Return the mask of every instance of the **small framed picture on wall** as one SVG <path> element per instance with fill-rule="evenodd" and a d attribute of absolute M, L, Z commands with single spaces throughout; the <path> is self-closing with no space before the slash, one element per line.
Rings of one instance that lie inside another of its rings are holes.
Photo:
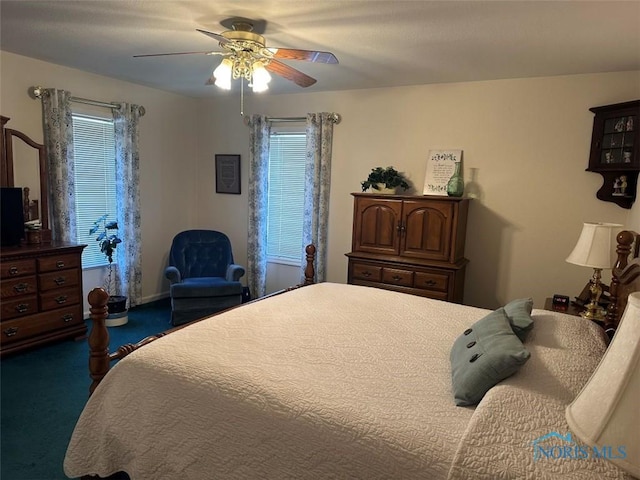
<path fill-rule="evenodd" d="M 215 161 L 216 183 L 216 193 L 241 194 L 240 173 L 240 155 L 230 154 L 215 154 Z"/>

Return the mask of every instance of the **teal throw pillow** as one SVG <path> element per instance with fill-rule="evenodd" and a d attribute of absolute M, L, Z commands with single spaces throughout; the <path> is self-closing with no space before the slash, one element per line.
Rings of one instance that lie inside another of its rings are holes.
<path fill-rule="evenodd" d="M 479 402 L 488 390 L 499 382 L 515 373 L 529 358 L 530 354 L 519 339 L 513 332 L 504 308 L 500 308 L 475 323 L 455 340 L 450 355 L 453 390 L 456 405 L 461 406 L 473 405 Z"/>
<path fill-rule="evenodd" d="M 511 327 L 520 340 L 524 342 L 528 332 L 533 328 L 533 320 L 531 316 L 533 305 L 533 298 L 523 298 L 521 299 L 513 300 L 504 306 L 505 311 L 511 325 Z"/>

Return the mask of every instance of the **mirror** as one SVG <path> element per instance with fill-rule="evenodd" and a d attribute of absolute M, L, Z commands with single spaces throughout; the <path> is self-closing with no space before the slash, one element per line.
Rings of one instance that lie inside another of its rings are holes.
<path fill-rule="evenodd" d="M 2 116 L 2 161 L 0 182 L 3 186 L 23 188 L 23 206 L 25 222 L 40 222 L 42 231 L 48 230 L 49 226 L 48 203 L 48 175 L 44 145 L 34 141 L 23 133 L 5 126 L 9 118 Z"/>

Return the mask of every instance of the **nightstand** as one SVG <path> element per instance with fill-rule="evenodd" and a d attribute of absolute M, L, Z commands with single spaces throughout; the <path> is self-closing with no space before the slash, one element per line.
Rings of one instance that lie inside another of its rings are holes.
<path fill-rule="evenodd" d="M 559 307 L 554 307 L 551 296 L 550 298 L 546 298 L 545 303 L 544 309 L 547 310 L 556 312 L 565 313 L 569 315 L 577 316 L 581 316 L 581 314 L 584 310 L 584 308 L 572 302 L 570 302 L 569 306 L 565 308 Z M 604 322 L 596 320 L 592 320 L 598 325 L 603 326 Z"/>
<path fill-rule="evenodd" d="M 584 309 L 585 308 L 571 302 L 568 307 L 556 307 L 553 305 L 552 298 L 546 298 L 545 303 L 544 309 L 547 310 L 564 313 L 575 316 L 579 316 Z"/>

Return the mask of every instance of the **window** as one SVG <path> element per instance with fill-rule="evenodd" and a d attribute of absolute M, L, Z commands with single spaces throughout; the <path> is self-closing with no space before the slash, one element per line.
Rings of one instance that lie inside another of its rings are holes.
<path fill-rule="evenodd" d="M 304 205 L 304 190 L 306 135 L 304 132 L 278 131 L 272 133 L 270 137 L 267 244 L 268 262 L 300 265 L 301 257 L 302 236 Z"/>
<path fill-rule="evenodd" d="M 108 264 L 106 257 L 102 253 L 94 235 L 89 235 L 89 230 L 97 219 L 105 214 L 109 215 L 107 220 L 116 220 L 115 152 L 115 140 L 114 123 L 112 119 L 103 118 L 73 113 L 73 122 L 75 170 L 77 242 L 87 245 L 82 254 L 82 264 L 83 268 L 102 266 Z"/>

